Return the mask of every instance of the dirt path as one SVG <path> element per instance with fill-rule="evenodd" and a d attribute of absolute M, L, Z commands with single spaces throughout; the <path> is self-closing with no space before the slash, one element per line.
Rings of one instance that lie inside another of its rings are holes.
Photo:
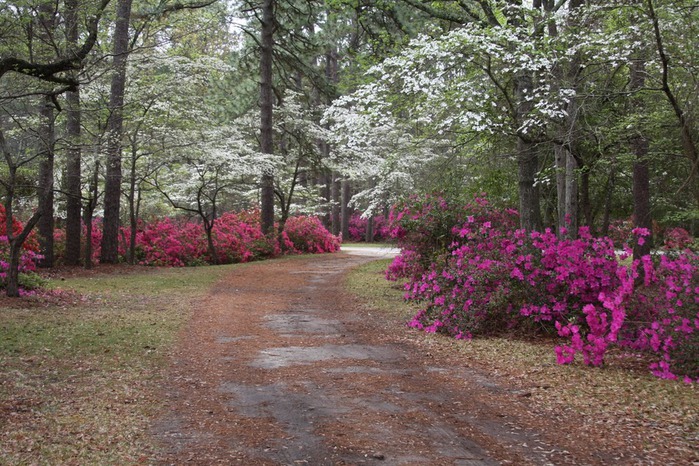
<path fill-rule="evenodd" d="M 338 254 L 250 264 L 225 277 L 196 312 L 181 339 L 165 388 L 167 410 L 154 429 L 163 447 L 161 464 L 330 465 L 380 464 L 384 465 L 617 464 L 623 455 L 627 464 L 634 464 L 633 452 L 603 450 L 576 443 L 572 426 L 561 419 L 548 418 L 544 424 L 528 416 L 527 393 L 521 393 L 468 367 L 468 362 L 430 353 L 414 343 L 414 337 L 399 323 L 361 309 L 340 292 L 342 275 L 351 267 L 373 259 L 369 255 Z"/>

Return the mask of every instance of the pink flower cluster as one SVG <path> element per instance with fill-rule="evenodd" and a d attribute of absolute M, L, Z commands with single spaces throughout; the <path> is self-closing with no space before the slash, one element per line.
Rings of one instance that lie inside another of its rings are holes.
<path fill-rule="evenodd" d="M 407 298 L 426 305 L 408 324 L 423 331 L 447 333 L 458 338 L 469 338 L 474 334 L 530 333 L 557 335 L 568 341 L 556 348 L 557 361 L 562 364 L 570 363 L 581 353 L 585 364 L 598 366 L 603 364 L 606 351 L 613 344 L 654 353 L 657 359 L 650 368 L 654 374 L 666 378 L 685 376 L 686 381 L 699 380 L 699 256 L 688 250 L 668 252 L 656 260 L 648 256 L 627 266 L 621 264 L 631 250 L 618 257 L 611 239 L 593 237 L 587 228 L 580 228 L 578 240 L 562 239 L 548 229 L 542 233 L 517 230 L 517 212 L 494 208 L 482 197 L 454 209 L 440 196 L 413 198 L 395 209 L 391 217 L 392 231 L 404 251 L 387 270 L 389 279 L 406 278 Z M 639 243 L 650 233 L 642 228 L 632 232 Z"/>
<path fill-rule="evenodd" d="M 350 217 L 349 226 L 349 241 L 356 242 L 362 242 L 366 241 L 366 238 L 368 219 L 362 217 L 360 213 L 355 213 Z M 379 242 L 388 240 L 390 236 L 390 232 L 387 223 L 387 219 L 382 215 L 373 217 L 374 225 L 374 241 Z"/>
<path fill-rule="evenodd" d="M 667 229 L 664 233 L 664 249 L 684 249 L 688 248 L 692 245 L 694 240 L 687 230 L 678 227 Z"/>
<path fill-rule="evenodd" d="M 339 238 L 329 233 L 318 218 L 313 216 L 297 216 L 288 218 L 286 221 L 282 235 L 282 239 L 285 243 L 287 253 L 322 253 L 335 252 L 340 249 L 340 242 Z"/>

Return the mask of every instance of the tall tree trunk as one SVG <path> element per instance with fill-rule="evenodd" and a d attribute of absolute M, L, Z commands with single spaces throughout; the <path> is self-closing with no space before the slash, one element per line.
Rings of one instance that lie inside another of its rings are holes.
<path fill-rule="evenodd" d="M 38 208 L 41 213 L 38 223 L 38 228 L 40 248 L 40 252 L 43 257 L 38 263 L 39 267 L 49 268 L 54 266 L 54 242 L 53 238 L 54 228 L 54 164 L 55 134 L 54 107 L 53 97 L 46 95 L 40 103 L 39 113 L 41 120 L 41 128 L 39 132 L 40 139 L 39 192 L 39 199 Z M 53 34 L 56 28 L 56 14 L 55 5 L 49 1 L 43 1 L 39 6 L 37 37 L 47 45 L 53 42 Z M 43 53 L 41 46 L 35 53 Z"/>
<path fill-rule="evenodd" d="M 103 232 L 100 257 L 101 263 L 116 263 L 118 259 L 118 250 L 121 188 L 122 176 L 121 141 L 123 134 L 123 110 L 126 80 L 126 67 L 129 49 L 129 25 L 131 13 L 132 0 L 119 0 L 114 35 L 114 55 L 109 107 L 110 112 L 107 124 L 107 155 L 105 181 Z"/>
<path fill-rule="evenodd" d="M 643 128 L 637 128 L 635 133 L 630 140 L 630 148 L 634 155 L 633 174 L 634 227 L 645 228 L 652 234 L 652 223 L 650 205 L 650 189 L 648 160 L 649 142 L 642 132 Z M 645 86 L 645 60 L 637 59 L 632 62 L 630 69 L 630 88 L 632 92 L 637 92 Z M 638 240 L 634 243 L 633 254 L 635 260 L 650 253 L 652 241 L 652 236 L 644 238 L 641 245 Z M 642 103 L 640 99 L 634 98 L 631 105 L 635 108 L 642 108 Z M 644 272 L 640 269 L 639 274 Z"/>
<path fill-rule="evenodd" d="M 68 142 L 67 156 L 65 173 L 66 179 L 65 187 L 66 195 L 66 234 L 65 263 L 69 265 L 78 265 L 80 261 L 81 237 L 82 230 L 81 225 L 81 124 L 80 93 L 77 89 L 75 92 L 67 92 L 66 138 Z M 78 45 L 77 8 L 78 4 L 77 0 L 65 0 L 66 14 L 66 35 L 69 48 L 75 49 Z"/>
<path fill-rule="evenodd" d="M 42 154 L 39 169 L 39 210 L 41 214 L 38 224 L 40 251 L 43 257 L 38 263 L 39 267 L 49 268 L 54 266 L 54 242 L 53 238 L 54 226 L 54 148 L 55 141 L 54 108 L 52 100 L 48 96 L 43 99 L 43 106 L 39 109 L 42 121 L 41 142 L 41 150 Z"/>
<path fill-rule="evenodd" d="M 260 138 L 261 144 L 261 152 L 267 154 L 274 154 L 273 115 L 274 98 L 273 91 L 273 65 L 274 33 L 275 29 L 274 12 L 275 0 L 262 0 L 261 42 L 260 78 L 261 134 Z M 274 229 L 274 173 L 266 172 L 262 175 L 261 184 L 261 225 L 264 235 L 272 234 Z"/>

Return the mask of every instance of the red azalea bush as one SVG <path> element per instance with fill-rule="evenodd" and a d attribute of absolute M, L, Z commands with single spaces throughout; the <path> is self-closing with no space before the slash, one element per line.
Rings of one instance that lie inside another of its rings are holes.
<path fill-rule="evenodd" d="M 259 220 L 259 214 L 253 216 L 228 212 L 216 220 L 213 231 L 214 243 L 217 251 L 219 264 L 245 262 L 278 255 L 279 249 L 273 241 L 263 235 Z M 207 261 L 212 262 L 207 256 Z"/>
<path fill-rule="evenodd" d="M 142 265 L 169 266 L 188 266 L 203 263 L 203 258 L 206 254 L 206 242 L 202 241 L 203 231 L 201 226 L 190 222 L 178 221 L 168 218 L 162 218 L 146 224 L 136 235 L 136 255 L 138 263 Z M 124 253 L 125 249 L 122 245 L 120 253 Z"/>
<path fill-rule="evenodd" d="M 139 222 L 136 237 L 136 260 L 141 265 L 168 266 L 192 266 L 215 262 L 210 254 L 204 228 L 200 223 L 181 219 L 164 218 L 146 222 Z M 258 211 L 247 211 L 238 213 L 229 212 L 216 219 L 212 232 L 212 239 L 219 264 L 246 262 L 276 256 L 281 253 L 281 249 L 274 235 L 266 236 L 262 234 Z M 286 250 L 291 253 L 314 253 L 333 252 L 339 250 L 339 239 L 328 232 L 316 217 L 290 217 L 282 236 L 286 244 Z M 93 260 L 97 261 L 99 257 L 101 236 L 100 221 L 94 220 L 92 234 Z M 120 231 L 119 246 L 119 253 L 122 258 L 127 256 L 130 234 L 129 228 L 122 227 Z M 58 230 L 54 236 L 58 251 L 64 251 L 65 235 Z M 87 233 L 83 229 L 83 243 Z"/>
<path fill-rule="evenodd" d="M 550 231 L 529 233 L 516 229 L 517 215 L 515 211 L 495 209 L 483 197 L 454 209 L 438 195 L 412 199 L 395 209 L 391 216 L 392 232 L 403 249 L 387 272 L 389 278 L 407 278 L 407 298 L 426 304 L 408 325 L 430 332 L 442 332 L 461 338 L 509 331 L 556 334 L 569 341 L 556 348 L 558 363 L 571 363 L 579 353 L 587 365 L 602 365 L 606 351 L 611 344 L 653 352 L 658 358 L 651 368 L 655 375 L 668 378 L 684 375 L 686 380 L 699 380 L 699 258 L 688 250 L 678 254 L 667 254 L 654 261 L 649 255 L 627 267 L 620 264 L 611 239 L 592 237 L 586 228 L 581 228 L 578 240 L 560 239 Z M 640 243 L 650 234 L 647 230 L 636 229 L 632 232 Z"/>
<path fill-rule="evenodd" d="M 340 249 L 340 242 L 339 238 L 333 235 L 326 229 L 318 218 L 313 216 L 295 216 L 287 219 L 284 229 L 283 238 L 289 251 L 299 253 L 322 253 L 335 252 Z"/>

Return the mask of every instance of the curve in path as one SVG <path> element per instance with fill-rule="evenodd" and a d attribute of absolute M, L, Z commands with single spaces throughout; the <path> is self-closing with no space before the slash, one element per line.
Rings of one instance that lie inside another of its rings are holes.
<path fill-rule="evenodd" d="M 372 314 L 341 293 L 343 274 L 350 268 L 375 258 L 363 250 L 360 255 L 340 254 L 256 263 L 243 266 L 224 278 L 199 307 L 181 337 L 164 389 L 167 409 L 153 429 L 162 446 L 161 464 L 330 465 L 371 464 L 394 465 L 431 465 L 558 464 L 570 462 L 569 453 L 551 444 L 542 433 L 519 424 L 499 405 L 488 404 L 494 396 L 517 401 L 517 396 L 464 365 L 443 364 L 401 336 L 406 331 L 396 322 Z"/>

